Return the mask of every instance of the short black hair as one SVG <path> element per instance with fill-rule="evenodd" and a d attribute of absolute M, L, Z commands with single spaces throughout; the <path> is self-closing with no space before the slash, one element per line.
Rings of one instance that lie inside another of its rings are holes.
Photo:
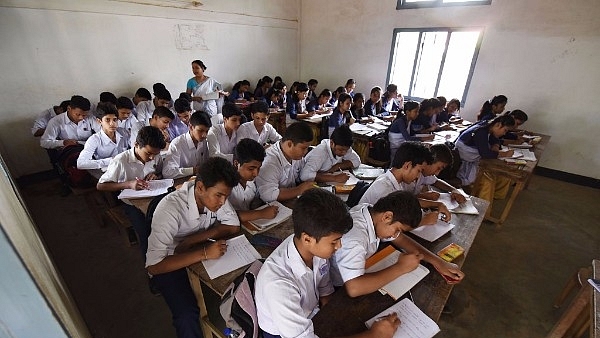
<path fill-rule="evenodd" d="M 313 132 L 311 128 L 307 123 L 303 122 L 295 122 L 286 128 L 282 141 L 291 140 L 294 145 L 299 143 L 310 142 L 313 140 Z"/>
<path fill-rule="evenodd" d="M 225 103 L 222 108 L 222 114 L 224 118 L 229 118 L 233 116 L 241 116 L 242 112 L 240 108 L 234 103 L 228 102 L 230 103 Z"/>
<path fill-rule="evenodd" d="M 261 100 L 260 100 L 251 104 L 250 108 L 250 112 L 253 113 L 262 113 L 269 114 L 269 107 L 267 103 Z"/>
<path fill-rule="evenodd" d="M 318 84 L 318 80 L 314 79 L 310 79 L 308 82 L 308 86 L 309 86 L 313 85 Z"/>
<path fill-rule="evenodd" d="M 118 115 L 118 113 L 117 109 L 114 104 L 113 104 L 109 102 L 99 102 L 97 105 L 95 113 L 95 117 L 99 119 L 101 119 L 106 115 L 115 115 L 116 118 Z"/>
<path fill-rule="evenodd" d="M 180 99 L 184 99 L 191 103 L 192 101 L 192 96 L 189 94 L 185 92 L 181 92 L 183 93 L 180 93 L 179 97 Z"/>
<path fill-rule="evenodd" d="M 488 125 L 491 126 L 497 123 L 500 123 L 502 127 L 503 126 L 513 127 L 516 124 L 514 118 L 510 115 L 501 115 L 496 117 L 492 120 L 488 122 Z"/>
<path fill-rule="evenodd" d="M 172 98 L 170 92 L 165 88 L 157 88 L 154 93 L 156 98 L 159 99 L 170 101 L 172 100 Z"/>
<path fill-rule="evenodd" d="M 64 100 L 66 101 L 62 101 L 59 105 L 59 107 L 64 111 L 62 112 L 66 112 L 69 105 L 70 105 L 70 101 L 68 100 Z"/>
<path fill-rule="evenodd" d="M 407 162 L 411 162 L 413 166 L 425 163 L 430 164 L 433 162 L 433 157 L 430 151 L 424 145 L 419 142 L 403 142 L 397 150 L 395 154 L 394 159 L 391 166 L 394 168 L 400 168 Z"/>
<path fill-rule="evenodd" d="M 119 109 L 123 109 L 121 108 L 128 109 L 133 109 L 134 107 L 134 105 L 132 101 L 128 97 L 122 96 L 117 99 L 116 108 Z"/>
<path fill-rule="evenodd" d="M 135 93 L 135 97 L 136 96 L 147 99 L 147 100 L 151 100 L 152 98 L 151 94 L 148 89 L 141 87 L 140 88 L 139 87 Z"/>
<path fill-rule="evenodd" d="M 116 105 L 117 101 L 117 98 L 113 93 L 109 92 L 104 92 L 100 93 L 100 102 L 109 102 L 115 105 Z"/>
<path fill-rule="evenodd" d="M 263 146 L 254 139 L 246 138 L 242 138 L 238 143 L 234 150 L 234 159 L 241 165 L 250 162 L 254 160 L 259 162 L 263 162 L 266 155 L 266 153 Z"/>
<path fill-rule="evenodd" d="M 155 127 L 151 126 L 146 126 L 141 128 L 138 133 L 136 139 L 137 146 L 141 148 L 147 145 L 153 148 L 162 149 L 166 147 L 166 142 L 162 131 Z"/>
<path fill-rule="evenodd" d="M 374 212 L 381 213 L 389 211 L 393 213 L 393 218 L 392 222 L 399 222 L 412 228 L 418 227 L 421 221 L 422 215 L 421 208 L 417 197 L 409 191 L 394 191 L 386 196 L 382 197 L 373 205 L 371 210 Z"/>
<path fill-rule="evenodd" d="M 186 112 L 190 112 L 192 110 L 190 104 L 190 102 L 184 98 L 179 98 L 174 102 L 174 106 L 173 106 L 175 110 L 178 114 Z"/>
<path fill-rule="evenodd" d="M 234 167 L 228 160 L 220 157 L 212 157 L 202 164 L 196 177 L 195 183 L 202 182 L 207 189 L 214 186 L 220 182 L 224 183 L 227 187 L 234 188 L 239 182 L 239 176 L 236 169 Z"/>
<path fill-rule="evenodd" d="M 161 90 L 165 90 L 166 88 L 166 86 L 162 83 L 155 83 L 152 88 L 155 95 L 156 95 L 157 92 Z"/>
<path fill-rule="evenodd" d="M 353 134 L 348 125 L 344 124 L 334 129 L 334 130 L 331 135 L 330 139 L 334 142 L 335 145 L 338 145 L 346 147 L 351 147 L 353 143 Z"/>
<path fill-rule="evenodd" d="M 75 95 L 71 97 L 69 104 L 69 106 L 73 109 L 78 108 L 84 111 L 89 111 L 91 106 L 90 101 L 86 98 L 82 96 L 78 95 Z"/>
<path fill-rule="evenodd" d="M 528 120 L 528 116 L 524 111 L 517 109 L 508 113 L 508 115 L 512 116 L 515 119 L 521 120 L 521 121 L 525 122 Z"/>
<path fill-rule="evenodd" d="M 345 234 L 353 227 L 353 221 L 343 201 L 332 193 L 323 189 L 315 188 L 306 191 L 299 197 L 295 204 L 292 215 L 294 230 L 294 236 L 299 239 L 303 232 L 319 241 L 323 237 L 334 233 Z"/>
<path fill-rule="evenodd" d="M 162 106 L 159 106 L 158 108 L 157 106 L 153 112 L 152 117 L 158 116 L 159 118 L 166 117 L 172 120 L 174 120 L 174 115 L 170 109 Z"/>
<path fill-rule="evenodd" d="M 203 125 L 209 128 L 212 127 L 212 122 L 211 122 L 209 114 L 203 111 L 196 111 L 191 115 L 189 123 L 192 126 Z"/>
<path fill-rule="evenodd" d="M 432 146 L 431 145 L 430 150 L 433 156 L 433 160 L 432 163 L 439 162 L 445 163 L 450 166 L 452 166 L 453 162 L 453 157 L 452 152 L 448 146 L 444 144 L 436 144 Z"/>

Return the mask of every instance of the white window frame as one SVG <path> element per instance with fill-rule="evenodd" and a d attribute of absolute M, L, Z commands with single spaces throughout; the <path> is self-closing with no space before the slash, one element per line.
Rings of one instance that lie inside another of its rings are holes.
<path fill-rule="evenodd" d="M 457 2 L 445 2 L 442 0 L 427 1 L 419 2 L 408 2 L 405 0 L 397 0 L 397 10 L 404 9 L 429 8 L 438 7 L 461 6 L 489 5 L 491 4 L 492 0 L 463 1 Z"/>

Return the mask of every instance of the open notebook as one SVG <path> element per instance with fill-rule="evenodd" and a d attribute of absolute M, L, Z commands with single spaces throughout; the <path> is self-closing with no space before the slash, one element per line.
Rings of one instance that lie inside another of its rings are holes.
<path fill-rule="evenodd" d="M 118 199 L 128 199 L 145 198 L 157 196 L 167 192 L 169 188 L 174 185 L 174 179 L 162 179 L 160 180 L 153 180 L 149 181 L 149 189 L 143 190 L 124 189 L 118 196 Z"/>
<path fill-rule="evenodd" d="M 272 219 L 260 219 L 248 222 L 250 225 L 243 225 L 246 230 L 252 234 L 260 233 L 269 229 L 289 219 L 292 215 L 292 209 L 288 208 L 277 201 L 274 201 L 257 208 L 254 210 L 260 210 L 270 205 L 278 206 L 278 213 L 276 217 Z"/>
<path fill-rule="evenodd" d="M 204 260 L 202 262 L 210 278 L 213 279 L 219 277 L 244 266 L 250 264 L 256 260 L 261 258 L 260 254 L 255 249 L 244 235 L 240 235 L 226 241 L 227 245 L 227 250 L 224 255 L 217 259 Z"/>

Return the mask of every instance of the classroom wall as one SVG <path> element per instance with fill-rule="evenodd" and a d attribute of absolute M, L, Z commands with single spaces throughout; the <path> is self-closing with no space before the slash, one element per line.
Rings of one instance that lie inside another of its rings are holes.
<path fill-rule="evenodd" d="M 175 98 L 184 90 L 187 80 L 192 77 L 190 61 L 201 58 L 207 66 L 206 74 L 219 80 L 227 88 L 240 79 L 249 79 L 253 84 L 264 75 L 281 75 L 285 80 L 298 77 L 298 30 L 299 0 L 273 0 L 201 1 L 205 5 L 183 9 L 171 7 L 190 2 L 151 0 L 122 1 L 99 0 L 83 2 L 63 0 L 31 1 L 27 0 L 13 1 L 0 0 L 0 110 L 0 149 L 15 177 L 51 169 L 45 152 L 39 145 L 39 138 L 31 137 L 30 130 L 34 118 L 42 111 L 76 94 L 89 98 L 93 103 L 98 101 L 100 92 L 107 91 L 131 97 L 137 88 L 146 87 L 151 91 L 152 83 L 163 82 Z M 138 4 L 151 2 L 162 6 Z"/>
<path fill-rule="evenodd" d="M 349 77 L 358 81 L 357 90 L 368 94 L 372 86 L 385 86 L 394 28 L 440 27 L 465 27 L 478 26 L 486 28 L 473 77 L 462 113 L 467 119 L 474 119 L 483 102 L 498 94 L 505 94 L 509 99 L 507 110 L 522 109 L 531 116 L 524 128 L 553 136 L 543 156 L 539 166 L 600 179 L 600 144 L 597 135 L 600 124 L 599 106 L 596 102 L 600 88 L 600 20 L 600 7 L 595 0 L 564 1 L 560 0 L 539 0 L 517 1 L 493 0 L 491 6 L 476 6 L 396 10 L 396 0 L 367 1 L 357 0 L 337 1 L 303 0 L 301 8 L 301 31 L 300 74 L 302 79 L 318 78 L 320 88 L 334 88 L 344 84 Z"/>

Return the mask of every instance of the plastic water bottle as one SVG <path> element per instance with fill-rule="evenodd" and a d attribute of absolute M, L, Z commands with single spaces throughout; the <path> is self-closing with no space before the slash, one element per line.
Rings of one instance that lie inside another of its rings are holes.
<path fill-rule="evenodd" d="M 228 338 L 237 338 L 241 335 L 238 332 L 230 328 L 225 328 L 224 331 L 224 335 Z"/>

